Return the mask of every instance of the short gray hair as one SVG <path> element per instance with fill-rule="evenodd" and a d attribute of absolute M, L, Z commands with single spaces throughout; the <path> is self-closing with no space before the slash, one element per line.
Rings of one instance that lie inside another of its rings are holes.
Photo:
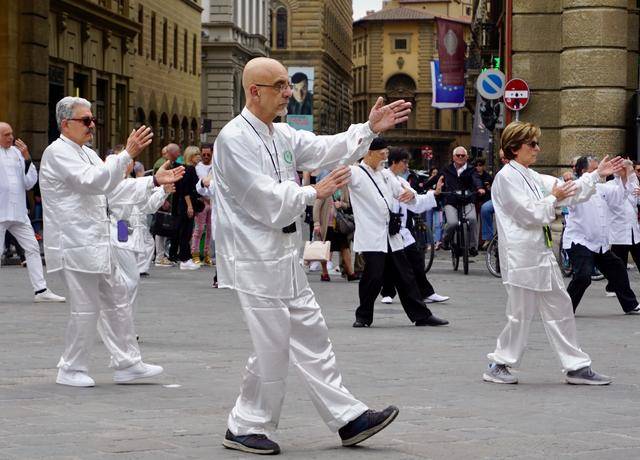
<path fill-rule="evenodd" d="M 90 109 L 92 104 L 87 100 L 83 98 L 67 96 L 60 100 L 56 105 L 56 119 L 58 127 L 61 131 L 61 124 L 63 120 L 73 118 L 73 112 L 77 106 L 82 106 L 86 107 Z"/>

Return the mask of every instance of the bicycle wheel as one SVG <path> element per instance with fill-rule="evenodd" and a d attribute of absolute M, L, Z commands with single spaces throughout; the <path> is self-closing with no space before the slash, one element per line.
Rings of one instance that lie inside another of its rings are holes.
<path fill-rule="evenodd" d="M 499 261 L 498 240 L 497 233 L 492 239 L 487 247 L 486 254 L 486 265 L 489 272 L 492 275 L 499 278 L 501 277 Z"/>
<path fill-rule="evenodd" d="M 460 230 L 458 227 L 455 232 L 451 241 L 451 253 L 452 263 L 454 271 L 458 270 L 460 259 L 460 248 L 459 246 L 461 241 L 460 234 Z"/>
<path fill-rule="evenodd" d="M 469 226 L 468 222 L 464 221 L 461 227 L 462 245 L 461 249 L 463 262 L 463 271 L 465 275 L 469 273 L 469 258 L 470 236 Z"/>
<path fill-rule="evenodd" d="M 435 255 L 435 245 L 431 229 L 427 227 L 425 234 L 425 248 L 424 252 L 425 258 L 425 274 L 429 271 L 433 263 Z"/>
<path fill-rule="evenodd" d="M 572 274 L 573 269 L 572 269 L 568 253 L 563 247 L 563 242 L 564 228 L 560 237 L 559 243 L 557 260 L 561 271 L 564 277 L 570 277 Z"/>

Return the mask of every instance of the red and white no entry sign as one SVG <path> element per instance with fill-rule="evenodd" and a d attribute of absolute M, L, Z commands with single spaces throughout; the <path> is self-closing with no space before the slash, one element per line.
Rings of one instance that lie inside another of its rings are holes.
<path fill-rule="evenodd" d="M 530 93 L 528 84 L 523 79 L 515 78 L 510 80 L 506 83 L 503 97 L 506 107 L 514 111 L 520 111 L 526 106 L 530 98 Z"/>

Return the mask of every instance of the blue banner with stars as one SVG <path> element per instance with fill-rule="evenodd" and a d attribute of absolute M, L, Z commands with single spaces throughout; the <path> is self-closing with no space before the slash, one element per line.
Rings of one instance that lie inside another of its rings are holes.
<path fill-rule="evenodd" d="M 439 68 L 439 60 L 431 61 L 432 96 L 432 107 L 439 109 L 451 109 L 464 107 L 465 103 L 465 89 L 464 85 L 459 86 L 449 85 L 444 85 L 442 75 Z"/>

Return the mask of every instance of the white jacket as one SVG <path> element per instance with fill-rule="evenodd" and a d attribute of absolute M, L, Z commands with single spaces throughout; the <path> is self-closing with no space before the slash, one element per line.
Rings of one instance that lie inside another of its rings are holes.
<path fill-rule="evenodd" d="M 613 245 L 628 245 L 640 243 L 640 226 L 638 220 L 638 197 L 632 193 L 638 185 L 638 179 L 634 172 L 629 177 L 627 181 L 628 196 L 621 203 L 617 203 L 609 206 L 609 242 Z"/>
<path fill-rule="evenodd" d="M 296 184 L 296 170 L 309 171 L 322 167 L 330 169 L 341 163 L 349 164 L 364 155 L 375 135 L 366 124 L 352 125 L 347 132 L 331 136 L 318 136 L 306 131 L 298 131 L 283 123 L 273 123 L 273 132 L 245 107 L 240 115 L 233 119 L 222 129 L 215 142 L 214 171 L 216 260 L 220 287 L 231 288 L 254 295 L 272 298 L 291 298 L 308 284 L 305 276 L 300 277 L 295 269 L 300 259 L 299 249 L 301 238 L 302 222 L 300 218 L 306 206 L 314 203 L 316 196 L 314 188 L 309 186 L 301 187 Z M 281 228 L 297 223 L 297 233 L 284 233 Z M 283 182 L 279 183 L 278 174 Z"/>
<path fill-rule="evenodd" d="M 552 291 L 552 270 L 559 270 L 553 251 L 545 243 L 543 226 L 551 224 L 556 219 L 555 208 L 585 201 L 594 193 L 599 179 L 597 172 L 583 174 L 576 182 L 578 189 L 576 195 L 559 202 L 550 193 L 558 178 L 540 174 L 512 160 L 497 173 L 492 186 L 492 197 L 497 222 L 501 271 L 503 283 L 536 291 Z"/>
<path fill-rule="evenodd" d="M 25 168 L 26 164 L 24 158 L 20 152 L 14 145 L 6 149 L 0 147 L 0 222 L 5 221 L 29 222 L 28 212 L 26 206 L 26 196 L 25 191 L 30 189 L 37 183 L 38 177 L 36 167 L 31 163 L 27 171 Z"/>
<path fill-rule="evenodd" d="M 416 193 L 415 201 L 409 204 L 398 202 L 399 210 L 402 214 L 402 225 L 400 233 L 403 238 L 405 248 L 415 243 L 415 238 L 406 226 L 408 215 L 407 209 L 415 214 L 421 214 L 438 206 L 435 197 L 435 193 L 433 190 L 429 190 L 426 194 L 421 195 Z M 413 190 L 407 180 L 399 176 L 394 176 L 400 183 L 405 188 Z"/>
<path fill-rule="evenodd" d="M 110 237 L 110 223 L 107 213 L 107 194 L 113 191 L 120 185 L 122 193 L 134 193 L 145 187 L 152 187 L 152 177 L 123 180 L 124 172 L 132 157 L 125 150 L 117 155 L 110 155 L 104 163 L 93 150 L 85 146 L 81 146 L 62 136 L 45 149 L 41 160 L 40 183 L 43 203 L 44 225 L 44 246 L 47 271 L 54 272 L 63 269 L 82 272 L 107 274 L 111 271 Z"/>

